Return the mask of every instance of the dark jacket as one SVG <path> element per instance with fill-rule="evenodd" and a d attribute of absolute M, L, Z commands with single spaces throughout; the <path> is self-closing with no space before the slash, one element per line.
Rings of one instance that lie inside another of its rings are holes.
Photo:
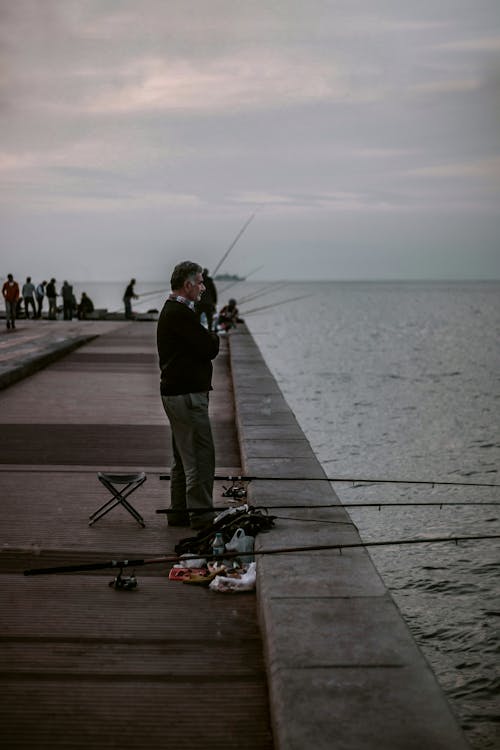
<path fill-rule="evenodd" d="M 157 329 L 157 342 L 161 375 L 161 395 L 175 395 L 211 391 L 212 361 L 217 355 L 219 350 L 219 339 L 217 335 L 206 330 L 199 322 L 194 312 L 184 304 L 173 300 L 167 300 L 160 314 Z"/>
<path fill-rule="evenodd" d="M 74 299 L 73 292 L 73 287 L 67 283 L 62 286 L 61 290 L 61 294 L 64 303 L 68 304 L 72 304 Z"/>
<path fill-rule="evenodd" d="M 208 305 L 215 307 L 217 303 L 217 293 L 215 285 L 212 277 L 208 276 L 202 278 L 205 286 L 205 290 L 201 297 L 201 304 Z"/>

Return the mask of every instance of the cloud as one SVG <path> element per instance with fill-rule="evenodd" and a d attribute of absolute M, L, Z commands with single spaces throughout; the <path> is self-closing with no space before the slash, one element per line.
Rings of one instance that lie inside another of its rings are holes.
<path fill-rule="evenodd" d="M 248 51 L 223 57 L 216 55 L 206 62 L 195 58 L 159 57 L 139 57 L 125 64 L 109 65 L 103 68 L 80 62 L 55 70 L 49 67 L 26 73 L 20 69 L 4 84 L 4 98 L 19 111 L 46 113 L 61 116 L 89 116 L 138 115 L 155 112 L 220 114 L 287 107 L 318 102 L 373 101 L 377 96 L 376 89 L 367 85 L 363 88 L 357 85 L 334 59 L 326 61 L 295 56 L 276 51 Z"/>
<path fill-rule="evenodd" d="M 35 254 L 52 252 L 55 238 L 64 252 L 100 254 L 112 239 L 118 248 L 168 233 L 175 246 L 199 230 L 200 247 L 215 228 L 249 209 L 258 211 L 276 231 L 276 253 L 294 248 L 302 258 L 304 236 L 321 224 L 328 245 L 333 228 L 344 227 L 346 245 L 355 248 L 377 239 L 377 231 L 389 226 L 391 239 L 400 247 L 431 223 L 437 238 L 454 242 L 452 214 L 466 226 L 476 217 L 477 242 L 498 235 L 493 205 L 498 196 L 498 70 L 494 68 L 499 48 L 493 0 L 480 0 L 473 6 L 463 0 L 422 1 L 418 6 L 392 0 L 377 4 L 370 0 L 290 0 L 241 2 L 237 0 L 125 0 L 119 3 L 99 0 L 20 0 L 5 2 L 0 30 L 2 126 L 0 173 L 2 178 L 3 232 L 11 245 Z M 98 238 L 90 251 L 83 239 L 89 232 Z M 294 227 L 284 244 L 278 244 L 285 227 Z"/>
<path fill-rule="evenodd" d="M 8 152 L 0 152 L 0 172 L 11 172 L 31 168 L 37 165 L 39 158 L 38 154 L 33 152 L 31 153 L 20 152 L 22 153 Z"/>
<path fill-rule="evenodd" d="M 436 49 L 457 52 L 500 52 L 500 36 L 484 36 L 481 37 L 457 40 L 446 42 L 436 45 Z"/>
<path fill-rule="evenodd" d="M 24 198 L 28 200 L 33 214 L 77 214 L 114 215 L 122 213 L 141 212 L 145 210 L 149 213 L 159 210 L 178 211 L 186 209 L 196 209 L 204 205 L 202 200 L 198 195 L 192 194 L 127 188 L 120 190 L 103 189 L 100 193 L 95 187 L 86 190 L 81 183 L 78 190 L 72 189 L 64 190 L 62 186 L 54 188 L 49 187 L 43 193 L 33 185 L 18 184 L 7 185 L 9 192 L 3 201 L 5 205 L 12 204 L 12 210 L 16 214 L 16 206 L 20 208 L 19 197 L 16 193 L 16 187 L 22 187 Z"/>
<path fill-rule="evenodd" d="M 251 191 L 233 194 L 230 199 L 236 203 L 246 204 L 249 208 L 256 208 L 267 213 L 299 213 L 319 211 L 329 214 L 344 212 L 350 213 L 367 212 L 384 212 L 405 209 L 405 207 L 394 201 L 381 197 L 374 192 L 356 192 L 338 190 L 319 192 L 315 191 L 305 192 L 292 191 L 277 193 L 263 193 Z"/>
<path fill-rule="evenodd" d="M 236 193 L 232 196 L 232 200 L 237 203 L 252 204 L 256 206 L 269 206 L 274 205 L 281 206 L 285 206 L 296 203 L 290 194 L 283 194 L 266 192 L 250 191 Z"/>
<path fill-rule="evenodd" d="M 160 147 L 157 143 L 146 140 L 134 141 L 127 133 L 112 131 L 95 135 L 62 137 L 57 145 L 41 145 L 35 141 L 18 150 L 0 150 L 0 171 L 5 177 L 28 169 L 49 171 L 65 168 L 86 170 L 85 175 L 91 169 L 99 170 L 102 175 L 117 178 L 138 168 L 145 169 L 159 162 L 160 155 L 163 161 L 168 160 L 173 150 L 168 144 L 162 143 Z M 184 150 L 181 144 L 177 144 L 175 150 L 176 158 L 183 154 Z"/>
<path fill-rule="evenodd" d="M 350 14 L 326 15 L 324 27 L 299 3 L 287 9 L 286 20 L 279 10 L 257 2 L 247 7 L 229 2 L 193 3 L 169 3 L 146 1 L 141 8 L 132 3 L 119 8 L 98 2 L 61 4 L 44 0 L 48 7 L 42 11 L 36 3 L 20 3 L 20 10 L 10 9 L 4 37 L 10 40 L 6 46 L 3 98 L 8 107 L 20 112 L 67 116 L 129 115 L 156 112 L 181 113 L 231 113 L 327 102 L 371 102 L 383 98 L 384 90 L 377 81 L 379 67 L 368 62 L 354 50 L 355 60 L 350 59 L 349 45 L 336 43 L 351 29 L 363 37 L 356 17 Z M 381 34 L 385 24 L 380 18 L 365 17 L 363 21 L 371 36 Z M 400 30 L 415 26 L 414 22 L 401 22 L 395 26 Z"/>
<path fill-rule="evenodd" d="M 449 21 L 429 20 L 417 20 L 413 18 L 396 18 L 385 15 L 382 10 L 376 14 L 364 14 L 348 13 L 340 17 L 334 28 L 335 33 L 339 36 L 370 38 L 407 33 L 414 33 L 444 30 L 449 26 Z"/>
<path fill-rule="evenodd" d="M 468 92 L 480 89 L 483 85 L 481 80 L 477 78 L 468 78 L 470 79 L 440 80 L 430 81 L 419 83 L 409 87 L 406 92 L 410 95 L 434 95 L 451 94 Z"/>
<path fill-rule="evenodd" d="M 111 75 L 82 102 L 82 108 L 86 113 L 99 115 L 130 114 L 153 111 L 223 113 L 253 109 L 270 108 L 324 100 L 346 101 L 350 94 L 347 83 L 333 63 L 327 66 L 316 61 L 291 59 L 279 54 L 247 54 L 238 57 L 216 58 L 203 65 L 194 60 L 146 59 L 135 61 L 127 70 Z"/>
<path fill-rule="evenodd" d="M 415 149 L 392 148 L 370 147 L 354 149 L 350 152 L 351 156 L 369 160 L 372 159 L 378 160 L 383 159 L 390 159 L 410 156 L 416 153 Z"/>
<path fill-rule="evenodd" d="M 477 178 L 500 181 L 500 156 L 495 156 L 487 159 L 483 159 L 471 162 L 459 162 L 443 164 L 418 168 L 408 171 L 408 174 L 419 177 L 442 178 Z"/>

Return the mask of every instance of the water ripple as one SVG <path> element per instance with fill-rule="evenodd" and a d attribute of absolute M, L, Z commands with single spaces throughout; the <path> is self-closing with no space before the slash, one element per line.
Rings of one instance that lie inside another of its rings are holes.
<path fill-rule="evenodd" d="M 500 328 L 500 284 L 355 284 L 303 284 L 291 296 L 313 292 L 313 297 L 292 306 L 275 307 L 268 316 L 259 316 L 257 342 L 326 471 L 346 476 L 496 482 L 500 465 L 498 406 L 500 395 L 498 332 Z M 483 542 L 378 549 L 370 554 L 454 708 L 474 750 L 499 750 L 498 715 L 500 629 L 499 552 L 497 543 Z M 491 533 L 499 522 L 491 507 L 443 507 L 350 510 L 350 514 L 365 540 Z M 498 489 L 463 487 L 420 487 L 409 485 L 340 486 L 337 491 L 344 502 L 451 501 L 499 501 Z"/>

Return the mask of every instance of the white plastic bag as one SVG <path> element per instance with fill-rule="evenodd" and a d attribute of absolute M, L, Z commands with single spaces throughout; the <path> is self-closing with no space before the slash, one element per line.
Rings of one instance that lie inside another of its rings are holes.
<path fill-rule="evenodd" d="M 256 582 L 256 563 L 252 562 L 245 573 L 239 578 L 220 576 L 216 576 L 208 587 L 212 590 L 227 593 L 235 593 L 252 590 L 255 588 Z"/>
<path fill-rule="evenodd" d="M 238 553 L 252 553 L 254 549 L 254 537 L 250 536 L 247 536 L 242 528 L 238 528 L 231 539 L 226 545 L 226 551 Z M 254 560 L 253 554 L 240 554 L 238 557 L 242 564 L 252 563 Z"/>

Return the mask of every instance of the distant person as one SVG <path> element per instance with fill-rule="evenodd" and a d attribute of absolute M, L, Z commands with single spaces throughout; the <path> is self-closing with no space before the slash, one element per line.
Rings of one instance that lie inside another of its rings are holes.
<path fill-rule="evenodd" d="M 33 320 L 36 316 L 35 297 L 35 285 L 31 281 L 31 277 L 28 276 L 25 283 L 22 288 L 22 295 L 24 302 L 24 306 L 26 319 L 29 319 L 29 307 L 31 307 L 33 312 Z"/>
<path fill-rule="evenodd" d="M 132 278 L 124 293 L 123 299 L 125 307 L 125 319 L 132 319 L 132 299 L 138 299 L 138 295 L 135 294 L 134 287 L 136 280 Z"/>
<path fill-rule="evenodd" d="M 222 331 L 227 333 L 231 328 L 236 328 L 237 323 L 242 323 L 243 321 L 239 316 L 236 300 L 232 298 L 229 301 L 227 305 L 220 310 L 217 321 L 218 326 Z"/>
<path fill-rule="evenodd" d="M 211 522 L 213 517 L 213 489 L 215 466 L 215 452 L 208 410 L 213 367 L 212 362 L 219 352 L 219 338 L 216 333 L 209 332 L 197 320 L 194 307 L 204 290 L 201 265 L 186 260 L 175 267 L 171 277 L 171 293 L 161 311 L 157 327 L 157 342 L 161 375 L 161 398 L 171 429 L 173 458 L 171 468 L 169 525 L 199 527 Z"/>
<path fill-rule="evenodd" d="M 20 296 L 19 287 L 18 283 L 13 279 L 13 275 L 9 273 L 6 280 L 3 285 L 2 292 L 5 301 L 6 309 L 6 325 L 7 329 L 15 329 L 15 325 L 17 304 Z"/>
<path fill-rule="evenodd" d="M 45 294 L 45 288 L 47 284 L 46 279 L 37 285 L 35 293 L 36 294 L 37 310 L 36 317 L 41 318 L 42 313 L 43 301 Z"/>
<path fill-rule="evenodd" d="M 94 311 L 94 306 L 92 301 L 85 292 L 82 292 L 81 298 L 80 302 L 78 306 L 78 319 L 83 320 L 87 319 L 87 316 Z"/>
<path fill-rule="evenodd" d="M 63 316 L 64 320 L 72 320 L 73 316 L 73 311 L 75 304 L 75 298 L 73 292 L 73 287 L 65 280 L 61 289 L 61 294 L 63 302 Z"/>
<path fill-rule="evenodd" d="M 56 320 L 57 316 L 57 304 L 56 279 L 52 278 L 46 286 L 46 294 L 48 301 L 49 306 L 48 315 L 48 320 Z"/>
<path fill-rule="evenodd" d="M 195 308 L 196 313 L 201 323 L 201 315 L 204 313 L 206 317 L 208 330 L 211 331 L 213 327 L 213 320 L 216 309 L 217 301 L 217 293 L 215 284 L 213 280 L 209 275 L 208 269 L 204 268 L 202 273 L 205 290 L 202 295 L 200 301 L 196 303 Z"/>

